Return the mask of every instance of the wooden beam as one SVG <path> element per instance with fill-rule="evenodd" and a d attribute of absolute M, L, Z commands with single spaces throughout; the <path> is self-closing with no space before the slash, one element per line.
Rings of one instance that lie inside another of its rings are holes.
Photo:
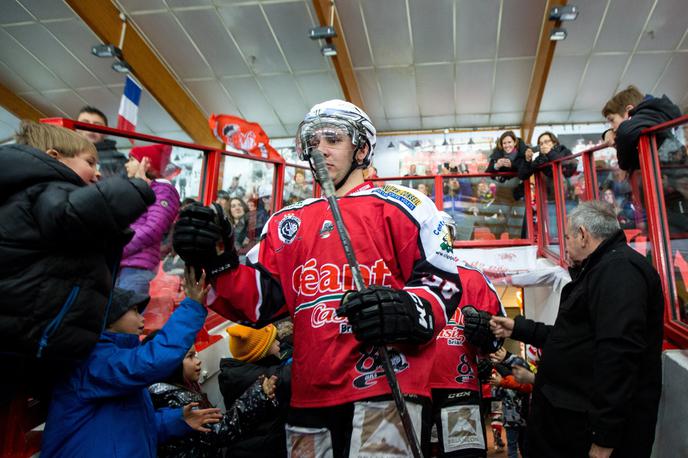
<path fill-rule="evenodd" d="M 145 41 L 135 28 L 128 23 L 122 49 L 123 57 L 132 68 L 132 72 L 140 82 L 192 139 L 195 143 L 222 149 L 222 145 L 213 135 L 209 127 L 207 119 L 201 110 Z M 104 43 L 118 45 L 122 26 L 119 11 L 111 1 L 75 0 L 64 0 L 74 11 L 93 31 Z"/>
<path fill-rule="evenodd" d="M 534 129 L 537 119 L 542 98 L 547 81 L 556 45 L 556 41 L 549 40 L 550 33 L 552 29 L 561 25 L 560 22 L 549 21 L 549 12 L 553 6 L 563 6 L 567 4 L 567 0 L 547 0 L 544 11 L 535 61 L 521 129 L 522 138 L 527 144 L 531 142 Z"/>
<path fill-rule="evenodd" d="M 34 107 L 28 102 L 14 93 L 14 92 L 0 83 L 0 105 L 19 119 L 27 119 L 36 121 L 47 116 L 44 113 Z"/>
<path fill-rule="evenodd" d="M 344 39 L 343 29 L 338 14 L 332 0 L 313 0 L 313 5 L 321 26 L 330 25 L 331 11 L 333 7 L 335 11 L 333 23 L 337 36 L 331 39 L 325 40 L 329 43 L 334 44 L 337 50 L 337 55 L 331 58 L 345 98 L 350 102 L 365 110 L 365 108 L 351 60 L 347 45 Z"/>

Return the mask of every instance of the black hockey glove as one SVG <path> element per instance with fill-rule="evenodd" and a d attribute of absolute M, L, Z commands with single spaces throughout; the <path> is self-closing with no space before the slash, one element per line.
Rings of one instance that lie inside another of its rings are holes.
<path fill-rule="evenodd" d="M 364 288 L 360 291 L 350 291 L 346 293 L 337 312 L 338 316 L 346 316 L 356 339 L 367 344 L 379 345 L 399 343 L 424 344 L 433 338 L 434 320 L 430 303 L 426 300 L 402 290 L 393 289 L 388 287 L 375 285 Z"/>
<path fill-rule="evenodd" d="M 482 353 L 490 353 L 494 352 L 502 346 L 503 340 L 495 338 L 490 329 L 489 323 L 492 316 L 489 312 L 480 311 L 471 305 L 466 305 L 461 310 L 463 316 L 464 326 L 464 334 L 469 344 L 476 346 Z"/>
<path fill-rule="evenodd" d="M 478 378 L 481 383 L 488 383 L 492 373 L 493 365 L 489 358 L 477 358 L 477 364 Z"/>
<path fill-rule="evenodd" d="M 235 247 L 232 227 L 220 206 L 214 203 L 212 207 L 207 207 L 200 204 L 191 204 L 180 212 L 180 217 L 174 227 L 173 238 L 173 246 L 176 253 L 188 264 L 205 269 L 208 276 L 212 277 L 239 265 L 239 258 Z"/>

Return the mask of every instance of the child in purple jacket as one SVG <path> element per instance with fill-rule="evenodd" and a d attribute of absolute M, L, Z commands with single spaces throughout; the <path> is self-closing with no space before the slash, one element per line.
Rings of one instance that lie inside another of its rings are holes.
<path fill-rule="evenodd" d="M 170 182 L 162 177 L 166 176 L 165 172 L 170 163 L 171 146 L 158 144 L 132 148 L 126 167 L 129 176 L 143 178 L 148 181 L 156 197 L 155 203 L 149 207 L 147 212 L 137 219 L 131 226 L 135 233 L 134 238 L 125 246 L 120 266 L 120 271 L 117 281 L 117 287 L 148 295 L 151 280 L 155 277 L 157 269 L 161 259 L 160 246 L 164 236 L 170 229 L 179 211 L 180 200 L 178 192 Z"/>

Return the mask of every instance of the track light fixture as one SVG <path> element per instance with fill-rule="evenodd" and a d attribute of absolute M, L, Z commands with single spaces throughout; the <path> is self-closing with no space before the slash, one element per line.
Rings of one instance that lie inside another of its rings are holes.
<path fill-rule="evenodd" d="M 319 26 L 321 27 L 316 27 L 309 29 L 309 37 L 313 40 L 326 39 L 336 37 L 336 32 L 334 27 L 330 26 Z"/>
<path fill-rule="evenodd" d="M 566 5 L 564 6 L 557 6 L 553 7 L 550 11 L 549 20 L 556 21 L 572 21 L 576 19 L 579 13 L 578 7 L 574 5 Z"/>
<path fill-rule="evenodd" d="M 334 44 L 326 44 L 321 48 L 321 52 L 323 56 L 328 57 L 332 57 L 337 55 L 337 50 Z"/>
<path fill-rule="evenodd" d="M 116 59 L 113 63 L 111 67 L 113 70 L 119 73 L 130 73 L 132 69 L 131 67 L 125 60 L 121 59 Z"/>
<path fill-rule="evenodd" d="M 98 45 L 92 46 L 91 50 L 92 54 L 98 57 L 105 58 L 110 58 L 114 57 L 120 59 L 122 58 L 122 53 L 121 49 L 113 45 L 109 44 L 102 44 Z"/>
<path fill-rule="evenodd" d="M 554 28 L 551 30 L 549 39 L 552 41 L 560 41 L 566 39 L 567 35 L 567 33 L 566 29 L 560 27 L 558 28 Z"/>

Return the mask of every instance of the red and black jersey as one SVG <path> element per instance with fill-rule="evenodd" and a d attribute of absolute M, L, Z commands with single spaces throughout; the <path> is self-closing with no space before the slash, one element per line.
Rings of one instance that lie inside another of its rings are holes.
<path fill-rule="evenodd" d="M 458 270 L 463 290 L 460 304 L 443 330 L 437 335 L 433 370 L 430 381 L 430 388 L 479 390 L 479 384 L 476 358 L 478 351 L 474 346 L 466 342 L 463 332 L 463 316 L 460 309 L 466 305 L 472 305 L 477 309 L 485 311 L 493 315 L 506 316 L 498 295 L 490 280 L 478 269 L 465 265 L 457 265 Z"/>
<path fill-rule="evenodd" d="M 241 266 L 218 277 L 209 297 L 209 306 L 222 315 L 235 321 L 261 326 L 286 314 L 292 315 L 294 325 L 294 352 L 292 382 L 292 406 L 304 408 L 332 406 L 390 393 L 380 361 L 374 348 L 360 344 L 352 334 L 347 319 L 335 315 L 345 291 L 355 289 L 351 274 L 328 202 L 321 198 L 306 200 L 285 208 L 272 216 L 264 228 L 260 243 L 249 254 L 249 265 Z M 377 188 L 367 183 L 356 188 L 338 201 L 365 282 L 405 290 L 429 301 L 432 306 L 437 333 L 445 326 L 448 316 L 452 316 L 460 300 L 461 286 L 447 230 L 431 200 L 413 189 L 389 185 Z M 432 366 L 434 341 L 422 346 L 390 345 L 390 355 L 403 393 L 429 396 L 428 382 Z"/>

